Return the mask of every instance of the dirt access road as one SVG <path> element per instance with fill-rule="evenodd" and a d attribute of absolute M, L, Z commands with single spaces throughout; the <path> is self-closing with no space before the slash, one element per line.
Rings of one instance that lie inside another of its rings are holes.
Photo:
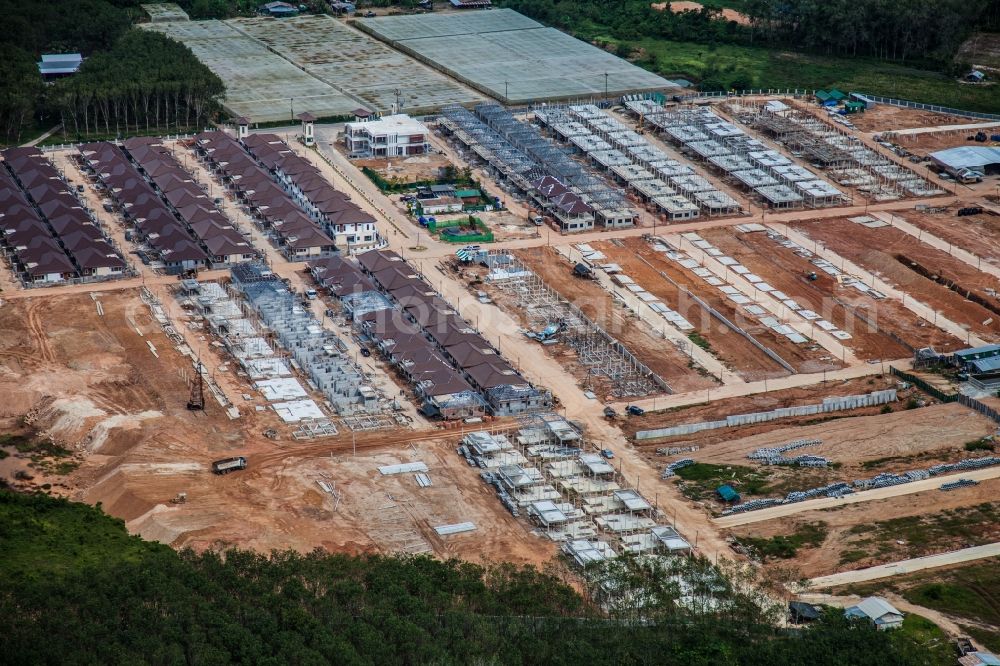
<path fill-rule="evenodd" d="M 982 469 L 965 471 L 958 473 L 933 477 L 928 479 L 878 489 L 862 491 L 838 498 L 827 497 L 788 504 L 780 505 L 774 507 L 715 518 L 713 522 L 719 528 L 729 528 L 793 515 L 806 511 L 818 509 L 834 508 L 851 504 L 916 493 L 937 488 L 944 484 L 962 479 L 981 480 L 1000 478 L 1000 466 Z"/>
<path fill-rule="evenodd" d="M 1000 555 L 1000 542 L 940 554 L 911 559 L 854 571 L 849 571 L 810 579 L 802 589 L 821 589 L 901 575 L 926 569 L 942 567 Z"/>

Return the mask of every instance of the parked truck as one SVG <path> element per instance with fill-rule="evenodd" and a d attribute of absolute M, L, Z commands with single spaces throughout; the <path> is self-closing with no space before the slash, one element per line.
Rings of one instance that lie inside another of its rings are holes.
<path fill-rule="evenodd" d="M 239 456 L 215 461 L 211 464 L 213 473 L 221 475 L 236 471 L 240 471 L 246 469 L 247 465 L 247 461 L 245 457 Z"/>

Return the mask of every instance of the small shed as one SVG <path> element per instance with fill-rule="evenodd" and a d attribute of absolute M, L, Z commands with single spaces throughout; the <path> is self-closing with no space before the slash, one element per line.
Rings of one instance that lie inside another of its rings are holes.
<path fill-rule="evenodd" d="M 815 98 L 822 106 L 835 106 L 841 103 L 846 97 L 844 93 L 834 88 L 829 90 L 819 90 L 815 92 Z"/>
<path fill-rule="evenodd" d="M 463 200 L 463 203 L 468 204 L 474 204 L 478 202 L 481 196 L 481 192 L 476 189 L 457 189 L 454 193 L 455 196 Z"/>
<path fill-rule="evenodd" d="M 720 486 L 716 489 L 716 493 L 724 502 L 731 503 L 740 502 L 740 497 L 737 491 L 732 486 L 725 484 Z"/>
<path fill-rule="evenodd" d="M 867 104 L 863 102 L 859 101 L 848 101 L 844 103 L 844 108 L 847 114 L 859 113 L 863 113 L 867 108 Z"/>
<path fill-rule="evenodd" d="M 866 109 L 872 109 L 876 104 L 873 99 L 865 95 L 855 92 L 849 93 L 849 100 L 851 101 L 864 102 Z"/>
<path fill-rule="evenodd" d="M 980 83 L 986 80 L 986 75 L 982 71 L 978 70 L 973 70 L 967 74 L 965 78 L 966 81 L 976 83 Z"/>
<path fill-rule="evenodd" d="M 966 370 L 974 370 L 973 364 L 979 361 L 989 359 L 1000 358 L 1000 345 L 992 344 L 984 346 L 955 351 L 952 357 L 954 363 Z"/>
<path fill-rule="evenodd" d="M 260 13 L 266 15 L 277 18 L 297 16 L 299 12 L 298 8 L 286 2 L 275 1 L 266 3 L 259 8 Z"/>
<path fill-rule="evenodd" d="M 436 184 L 431 186 L 427 189 L 435 196 L 456 196 L 456 189 L 454 185 L 450 184 Z"/>
<path fill-rule="evenodd" d="M 1000 659 L 994 653 L 983 651 L 971 651 L 962 656 L 958 661 L 961 666 L 1000 666 Z"/>
<path fill-rule="evenodd" d="M 789 613 L 789 618 L 792 623 L 797 624 L 802 624 L 815 621 L 819 619 L 821 615 L 819 608 L 811 604 L 799 601 L 792 601 L 788 603 Z"/>
<path fill-rule="evenodd" d="M 41 75 L 47 78 L 67 76 L 77 72 L 82 64 L 83 59 L 81 54 L 77 53 L 71 53 L 67 54 L 42 54 L 41 61 L 37 63 Z"/>
<path fill-rule="evenodd" d="M 877 629 L 882 630 L 892 629 L 901 627 L 903 622 L 903 614 L 883 598 L 876 597 L 869 597 L 850 607 L 845 610 L 845 616 L 849 618 L 865 618 L 874 624 Z"/>
<path fill-rule="evenodd" d="M 336 0 L 331 2 L 330 3 L 330 7 L 333 12 L 339 14 L 349 14 L 357 12 L 355 3 Z"/>

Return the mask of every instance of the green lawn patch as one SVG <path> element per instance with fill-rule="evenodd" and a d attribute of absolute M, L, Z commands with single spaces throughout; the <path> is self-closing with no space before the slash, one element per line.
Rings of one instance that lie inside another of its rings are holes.
<path fill-rule="evenodd" d="M 986 623 L 1000 628 L 1000 605 L 996 602 L 1000 595 L 1000 578 L 997 574 L 1000 569 L 1000 558 L 991 558 L 974 565 L 966 566 L 938 574 L 938 580 L 914 586 L 903 591 L 904 598 L 913 603 L 961 617 Z"/>
<path fill-rule="evenodd" d="M 703 349 L 710 352 L 712 351 L 712 347 L 708 340 L 703 337 L 700 333 L 696 332 L 689 332 L 688 335 L 689 340 L 694 344 Z"/>
<path fill-rule="evenodd" d="M 955 663 L 955 656 L 948 637 L 942 629 L 928 619 L 915 614 L 906 614 L 901 628 L 890 632 L 890 638 L 893 642 L 917 644 L 922 647 L 927 658 L 927 663 L 946 665 L 950 666 Z"/>
<path fill-rule="evenodd" d="M 742 537 L 739 541 L 750 548 L 764 561 L 775 558 L 788 559 L 796 556 L 799 549 L 803 547 L 817 547 L 822 544 L 827 535 L 826 523 L 820 521 L 799 526 L 794 533 L 786 535 L 779 535 L 768 538 Z"/>
<path fill-rule="evenodd" d="M 720 485 L 729 484 L 738 492 L 744 495 L 759 495 L 767 492 L 768 472 L 749 467 L 736 465 L 720 465 L 705 463 L 696 463 L 677 470 L 677 476 L 683 481 L 682 492 L 689 498 L 698 500 L 710 497 Z"/>
<path fill-rule="evenodd" d="M 464 243 L 493 242 L 494 238 L 493 233 L 489 228 L 480 218 L 470 215 L 466 217 L 449 220 L 436 220 L 428 223 L 427 228 L 430 233 L 447 242 Z"/>

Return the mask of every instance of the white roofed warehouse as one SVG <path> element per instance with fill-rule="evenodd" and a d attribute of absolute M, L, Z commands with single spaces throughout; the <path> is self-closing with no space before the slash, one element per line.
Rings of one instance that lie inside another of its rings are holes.
<path fill-rule="evenodd" d="M 953 175 L 965 170 L 977 171 L 985 175 L 990 174 L 1000 174 L 1000 148 L 984 146 L 961 146 L 931 153 L 928 155 L 934 163 L 949 173 Z"/>

